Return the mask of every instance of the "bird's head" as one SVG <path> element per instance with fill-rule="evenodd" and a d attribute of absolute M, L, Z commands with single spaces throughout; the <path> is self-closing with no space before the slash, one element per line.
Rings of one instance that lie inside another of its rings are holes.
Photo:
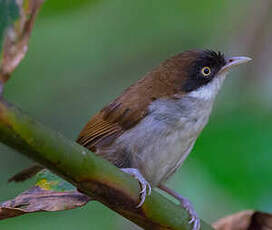
<path fill-rule="evenodd" d="M 214 98 L 218 91 L 221 87 L 226 75 L 233 67 L 247 62 L 251 60 L 251 58 L 242 56 L 238 57 L 225 57 L 221 52 L 217 52 L 210 50 L 189 50 L 169 59 L 170 60 L 166 61 L 164 66 L 173 73 L 172 76 L 176 76 L 175 79 L 174 84 L 178 85 L 179 89 L 184 94 L 205 99 Z"/>

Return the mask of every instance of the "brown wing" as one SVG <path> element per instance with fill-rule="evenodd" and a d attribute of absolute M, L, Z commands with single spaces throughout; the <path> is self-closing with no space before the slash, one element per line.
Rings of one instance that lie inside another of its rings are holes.
<path fill-rule="evenodd" d="M 113 123 L 106 120 L 99 114 L 96 114 L 86 125 L 80 133 L 77 140 L 78 143 L 95 152 L 97 147 L 105 145 L 106 143 L 110 144 L 117 136 L 121 135 L 123 131 L 122 127 L 119 126 L 118 123 Z"/>
<path fill-rule="evenodd" d="M 118 167 L 129 167 L 130 157 L 126 151 L 122 149 L 117 149 L 111 148 L 111 145 L 115 139 L 128 129 L 129 129 L 135 125 L 146 115 L 148 106 L 143 107 L 142 108 L 143 104 L 127 104 L 126 102 L 122 101 L 122 97 L 118 97 L 114 102 L 102 109 L 99 113 L 92 117 L 90 121 L 86 125 L 80 133 L 77 142 L 82 145 L 104 158 L 111 162 Z"/>
<path fill-rule="evenodd" d="M 118 137 L 124 132 L 128 129 L 136 125 L 138 121 L 146 115 L 147 111 L 147 105 L 145 109 L 136 111 L 136 105 L 132 105 L 130 106 L 125 103 L 117 102 L 117 100 L 112 103 L 104 108 L 97 114 L 93 116 L 80 133 L 77 140 L 78 143 L 95 152 L 100 148 L 103 148 L 108 146 Z"/>

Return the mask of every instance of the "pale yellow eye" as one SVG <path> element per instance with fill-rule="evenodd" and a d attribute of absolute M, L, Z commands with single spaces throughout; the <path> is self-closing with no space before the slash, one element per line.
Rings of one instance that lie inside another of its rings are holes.
<path fill-rule="evenodd" d="M 203 67 L 201 70 L 202 75 L 206 77 L 210 75 L 211 74 L 211 70 L 210 67 Z"/>

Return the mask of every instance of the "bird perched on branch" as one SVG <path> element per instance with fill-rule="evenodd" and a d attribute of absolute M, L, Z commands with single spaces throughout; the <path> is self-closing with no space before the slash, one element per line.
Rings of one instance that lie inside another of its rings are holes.
<path fill-rule="evenodd" d="M 146 196 L 151 193 L 151 187 L 157 187 L 179 200 L 181 205 L 187 209 L 191 217 L 190 222 L 195 230 L 199 229 L 200 223 L 196 213 L 188 200 L 164 185 L 166 181 L 182 164 L 192 149 L 196 140 L 208 121 L 216 95 L 220 89 L 227 74 L 232 67 L 252 60 L 247 57 L 235 57 L 227 58 L 219 52 L 208 50 L 190 50 L 181 53 L 165 61 L 127 89 L 117 98 L 92 117 L 79 134 L 77 142 L 115 165 L 138 180 L 142 189 L 138 206 L 143 205 Z M 35 174 L 42 167 L 36 166 L 31 169 L 26 169 L 9 180 L 13 181 L 19 181 Z"/>

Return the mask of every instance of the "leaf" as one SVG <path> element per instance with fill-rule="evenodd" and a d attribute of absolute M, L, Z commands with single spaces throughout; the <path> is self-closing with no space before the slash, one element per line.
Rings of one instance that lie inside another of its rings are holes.
<path fill-rule="evenodd" d="M 38 186 L 35 186 L 30 189 L 16 197 L 15 199 L 4 202 L 0 205 L 0 220 L 9 218 L 14 217 L 28 213 L 38 212 L 45 211 L 58 211 L 71 209 L 85 205 L 90 199 L 89 197 L 77 191 L 60 192 L 56 192 L 48 190 L 43 189 Z"/>
<path fill-rule="evenodd" d="M 250 210 L 246 210 L 223 218 L 214 223 L 213 226 L 216 230 L 272 230 L 272 214 L 270 214 L 262 212 Z"/>
<path fill-rule="evenodd" d="M 45 190 L 49 190 L 59 192 L 69 191 L 73 191 L 77 189 L 74 186 L 68 182 L 64 180 L 58 176 L 52 173 L 48 170 L 43 170 L 37 174 L 36 177 L 37 178 L 36 183 L 35 185 L 40 187 Z"/>
<path fill-rule="evenodd" d="M 6 201 L 0 204 L 0 220 L 18 216 L 29 213 L 45 211 L 59 211 L 71 209 L 83 206 L 90 201 L 89 197 L 77 191 L 75 187 L 69 183 L 63 180 L 59 177 L 47 170 L 43 170 L 36 176 L 37 180 L 35 186 L 24 192 L 19 195 L 12 200 Z"/>
<path fill-rule="evenodd" d="M 8 80 L 10 75 L 13 71 L 18 65 L 24 57 L 27 51 L 27 47 L 30 36 L 35 18 L 37 14 L 38 10 L 43 2 L 43 0 L 22 0 L 18 1 L 14 0 L 0 0 L 0 61 L 0 81 L 3 83 Z"/>

